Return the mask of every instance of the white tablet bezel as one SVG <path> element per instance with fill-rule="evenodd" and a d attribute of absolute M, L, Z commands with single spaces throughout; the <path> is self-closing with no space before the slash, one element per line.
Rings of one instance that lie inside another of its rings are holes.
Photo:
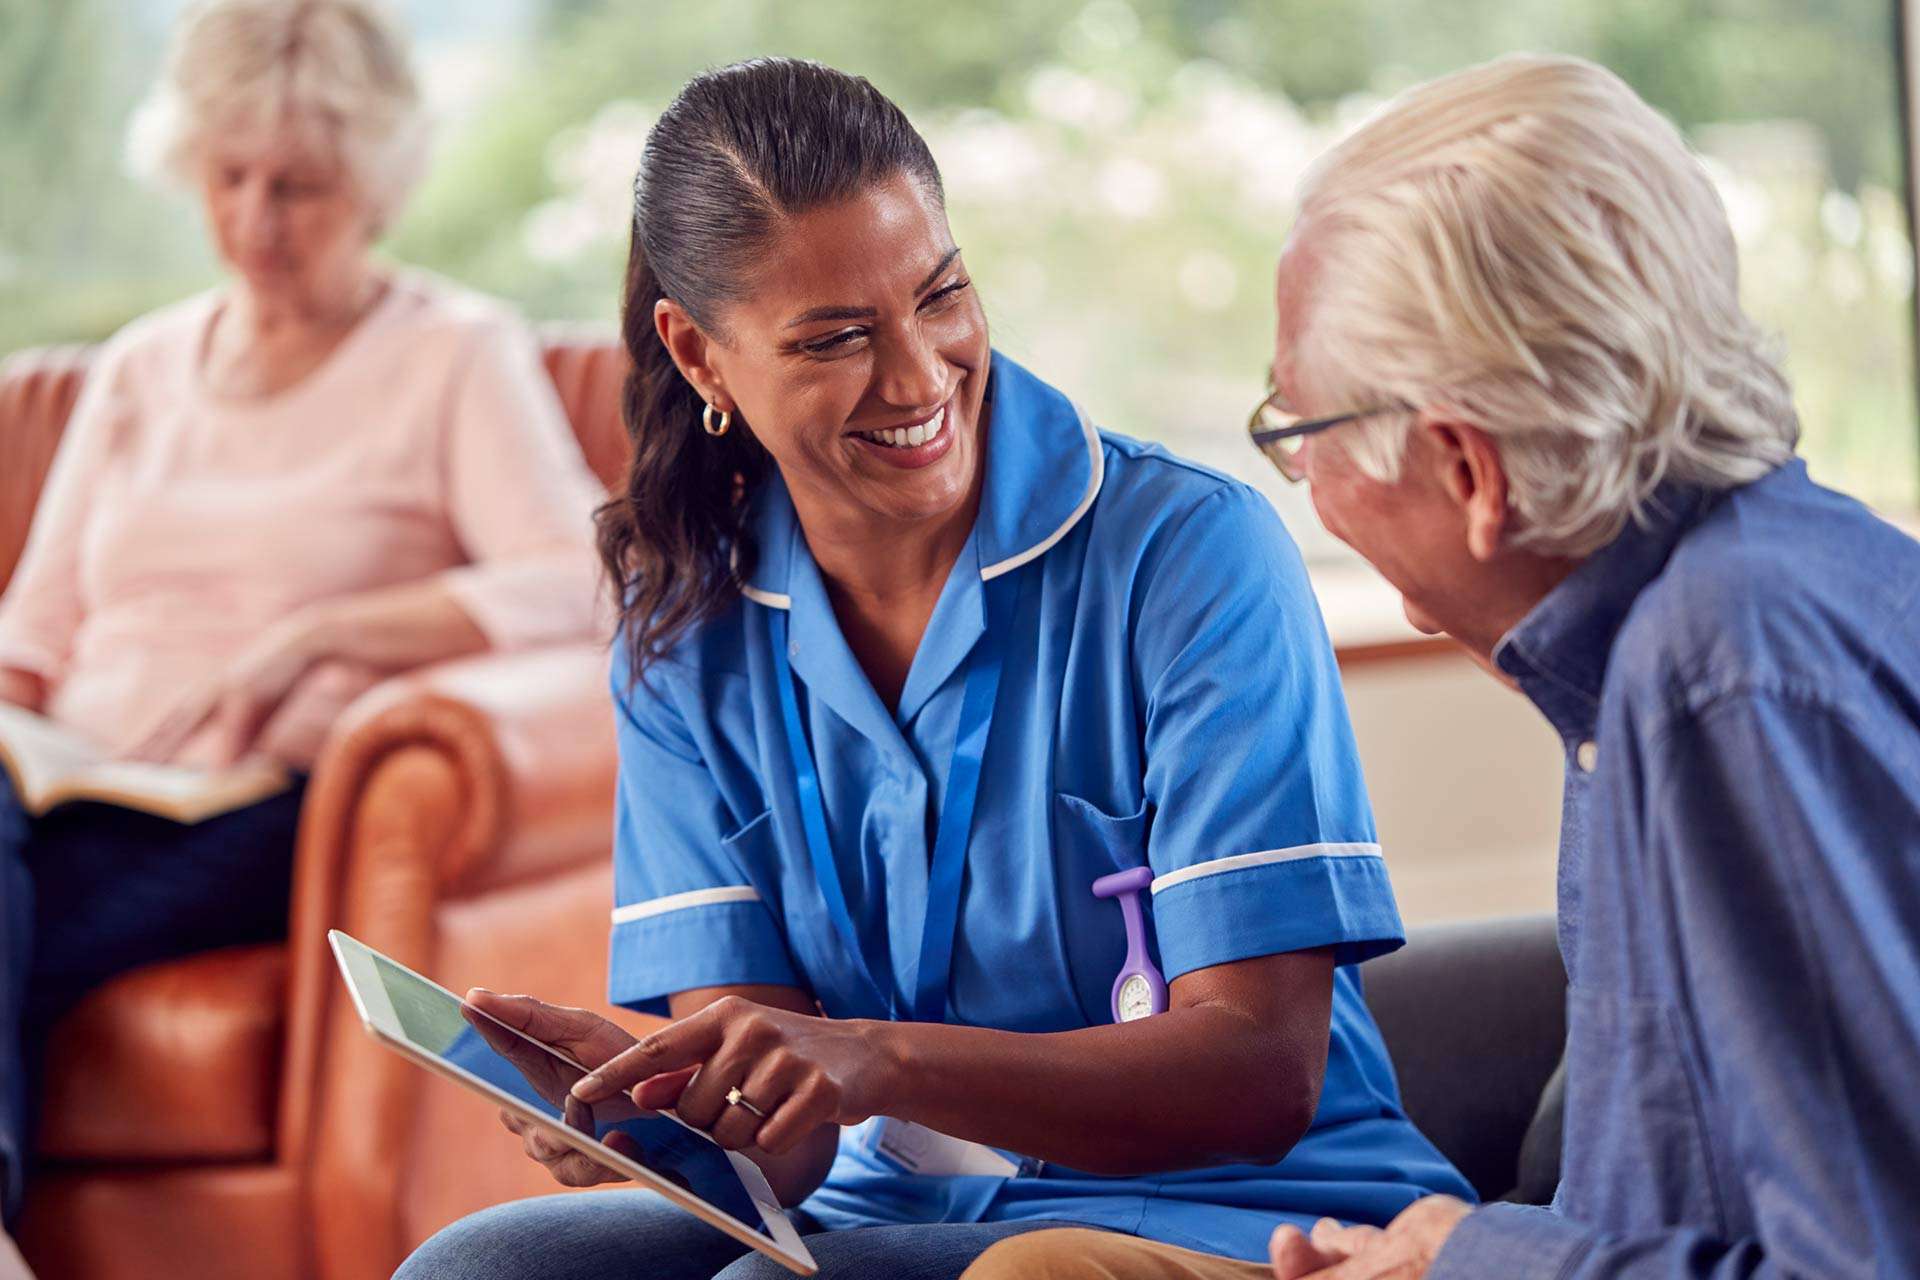
<path fill-rule="evenodd" d="M 569 1145 L 602 1166 L 653 1191 L 731 1237 L 771 1257 L 799 1275 L 816 1275 L 817 1266 L 756 1165 L 735 1151 L 726 1154 L 771 1234 L 771 1238 L 592 1137 L 544 1114 L 517 1097 L 418 1046 L 406 1037 L 371 961 L 377 957 L 462 1003 L 451 991 L 336 929 L 327 936 L 362 1024 L 376 1040 L 422 1066 L 476 1092 Z M 585 1067 L 553 1048 L 493 1019 L 494 1023 L 585 1071 Z M 669 1112 L 659 1113 L 698 1133 Z"/>

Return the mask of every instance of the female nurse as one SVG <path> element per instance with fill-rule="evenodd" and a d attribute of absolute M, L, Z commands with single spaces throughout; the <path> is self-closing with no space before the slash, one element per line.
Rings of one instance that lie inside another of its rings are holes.
<path fill-rule="evenodd" d="M 994 1240 L 1049 1224 L 1095 1226 L 1244 1258 L 1260 1257 L 1276 1219 L 1384 1222 L 1423 1194 L 1471 1192 L 1406 1119 L 1354 965 L 1402 942 L 1327 641 L 1299 560 L 1269 505 L 1250 489 L 1150 446 L 1097 431 L 1061 392 L 991 348 L 981 302 L 947 222 L 935 162 L 903 114 L 866 81 L 809 63 L 768 59 L 704 74 L 686 87 L 649 136 L 638 184 L 623 328 L 636 365 L 625 407 L 636 450 L 626 490 L 602 512 L 602 550 L 626 608 L 612 682 L 622 751 L 610 996 L 676 1020 L 640 1042 L 593 1014 L 476 992 L 474 1002 L 599 1068 L 575 1089 L 587 1102 L 629 1088 L 759 1161 L 827 1275 L 953 1277 Z M 642 1191 L 616 1191 L 505 1204 L 443 1230 L 402 1267 L 404 1277 L 706 1278 L 780 1275 L 777 1265 Z M 570 1186 L 611 1176 L 531 1130 L 526 1148 Z M 1130 947 L 1128 885 L 1151 907 Z"/>

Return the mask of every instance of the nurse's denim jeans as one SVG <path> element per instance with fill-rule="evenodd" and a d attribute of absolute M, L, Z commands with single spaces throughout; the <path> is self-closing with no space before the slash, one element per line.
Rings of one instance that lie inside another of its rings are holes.
<path fill-rule="evenodd" d="M 790 1280 L 794 1273 L 648 1192 L 630 1189 L 537 1197 L 496 1206 L 450 1225 L 425 1243 L 397 1272 L 394 1280 Z M 802 1214 L 793 1217 L 823 1275 L 837 1280 L 955 1280 L 980 1254 L 999 1240 L 1028 1231 L 1081 1224 L 1050 1221 L 914 1224 L 822 1232 Z"/>
<path fill-rule="evenodd" d="M 10 1223 L 20 1208 L 30 1148 L 33 1084 L 46 1031 L 87 992 L 129 969 L 220 947 L 277 940 L 286 934 L 294 841 L 302 788 L 191 826 L 106 805 L 81 803 L 60 806 L 42 819 L 30 819 L 19 805 L 5 771 L 0 769 L 0 1209 Z"/>

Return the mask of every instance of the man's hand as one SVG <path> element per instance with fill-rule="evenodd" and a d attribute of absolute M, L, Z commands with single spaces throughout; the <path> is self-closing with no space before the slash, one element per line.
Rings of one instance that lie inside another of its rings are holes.
<path fill-rule="evenodd" d="M 1277 1280 L 1422 1280 L 1453 1230 L 1472 1210 L 1468 1204 L 1448 1196 L 1430 1196 L 1411 1205 L 1385 1229 L 1366 1226 L 1344 1226 L 1331 1219 L 1321 1219 L 1309 1235 L 1288 1224 L 1276 1229 L 1270 1243 L 1270 1255 Z"/>

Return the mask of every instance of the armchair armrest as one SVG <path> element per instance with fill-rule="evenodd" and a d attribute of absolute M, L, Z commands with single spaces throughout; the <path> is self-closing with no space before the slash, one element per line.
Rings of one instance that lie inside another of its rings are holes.
<path fill-rule="evenodd" d="M 442 898 L 547 876 L 609 858 L 616 753 L 604 653 L 598 645 L 582 644 L 516 654 L 491 654 L 437 665 L 384 682 L 352 705 L 331 734 L 313 771 L 298 838 L 291 924 L 288 1046 L 279 1129 L 280 1159 L 301 1167 L 310 1148 L 329 1016 L 341 999 L 325 934 L 341 926 L 401 962 L 426 968 L 431 957 L 434 909 Z"/>
<path fill-rule="evenodd" d="M 91 361 L 91 347 L 50 347 L 16 352 L 0 364 L 0 453 L 9 464 L 0 470 L 0 592 L 6 587 L 25 542 L 40 491 Z"/>

